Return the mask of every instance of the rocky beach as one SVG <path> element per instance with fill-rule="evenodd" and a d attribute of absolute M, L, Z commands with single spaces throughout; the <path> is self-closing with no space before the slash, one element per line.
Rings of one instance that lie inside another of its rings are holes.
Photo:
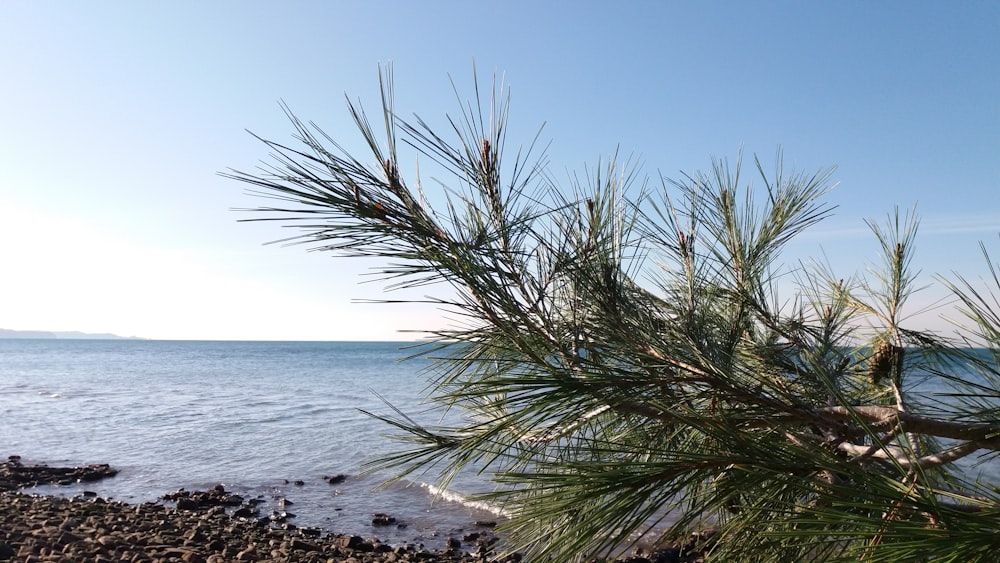
<path fill-rule="evenodd" d="M 207 491 L 178 491 L 164 495 L 160 501 L 134 504 L 105 499 L 89 492 L 72 498 L 25 494 L 21 488 L 50 483 L 92 482 L 114 476 L 118 472 L 106 463 L 77 467 L 56 467 L 23 464 L 18 456 L 11 456 L 0 465 L 0 561 L 49 562 L 103 561 L 217 563 L 228 561 L 381 563 L 386 562 L 482 562 L 511 563 L 521 561 L 521 556 L 498 548 L 502 543 L 489 522 L 478 522 L 468 531 L 447 539 L 446 549 L 429 550 L 420 545 L 389 545 L 373 538 L 339 534 L 317 528 L 294 526 L 292 513 L 285 511 L 261 515 L 255 501 L 227 492 L 221 484 Z M 678 549 L 665 549 L 655 553 L 637 554 L 617 559 L 633 563 L 697 561 L 698 557 L 683 557 Z M 392 525 L 396 523 L 390 514 L 374 514 L 373 525 Z"/>
<path fill-rule="evenodd" d="M 447 540 L 448 550 L 426 550 L 417 545 L 391 546 L 376 539 L 331 533 L 317 528 L 299 527 L 290 522 L 294 515 L 284 511 L 262 516 L 256 508 L 257 501 L 226 492 L 221 484 L 208 491 L 178 491 L 164 495 L 161 502 L 136 504 L 107 500 L 90 493 L 71 498 L 25 494 L 19 489 L 40 484 L 90 482 L 114 476 L 118 472 L 105 463 L 79 467 L 54 467 L 22 464 L 18 456 L 10 456 L 0 467 L 0 560 L 77 562 L 82 561 L 172 561 L 195 562 L 252 561 L 289 562 L 429 562 L 520 561 L 520 556 L 493 553 L 498 537 L 489 530 L 489 523 L 481 523 L 480 529 Z M 372 522 L 390 526 L 396 522 L 391 515 L 375 514 Z"/>

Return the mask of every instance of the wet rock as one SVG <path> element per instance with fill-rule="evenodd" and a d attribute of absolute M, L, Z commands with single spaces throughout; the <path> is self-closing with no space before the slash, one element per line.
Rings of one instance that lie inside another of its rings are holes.
<path fill-rule="evenodd" d="M 335 540 L 336 544 L 340 547 L 348 549 L 358 549 L 366 543 L 363 538 L 359 536 L 342 536 Z"/>
<path fill-rule="evenodd" d="M 185 510 L 196 510 L 209 509 L 215 507 L 238 506 L 243 503 L 243 496 L 227 493 L 222 485 L 216 485 L 213 489 L 206 491 L 188 491 L 182 488 L 177 491 L 161 496 L 162 500 L 175 502 L 178 509 Z"/>
<path fill-rule="evenodd" d="M 259 511 L 252 509 L 248 507 L 241 507 L 233 512 L 232 516 L 235 518 L 249 518 L 257 516 L 259 513 Z"/>
<path fill-rule="evenodd" d="M 373 515 L 372 524 L 374 526 L 387 526 L 396 523 L 396 518 L 390 515 L 382 513 L 377 513 Z"/>
<path fill-rule="evenodd" d="M 178 498 L 176 501 L 176 506 L 178 510 L 197 510 L 201 508 L 201 504 L 193 499 L 187 498 Z"/>
<path fill-rule="evenodd" d="M 347 476 L 343 474 L 339 474 L 331 476 L 324 476 L 323 479 L 332 485 L 343 483 L 347 478 Z"/>
<path fill-rule="evenodd" d="M 273 511 L 269 517 L 272 522 L 280 523 L 284 523 L 290 518 L 295 518 L 296 515 L 292 513 L 281 511 L 283 512 Z"/>
<path fill-rule="evenodd" d="M 322 531 L 317 528 L 306 527 L 302 528 L 298 528 L 301 535 L 309 537 L 319 537 L 322 535 Z"/>
<path fill-rule="evenodd" d="M 76 467 L 50 467 L 46 465 L 23 465 L 20 456 L 8 456 L 8 460 L 0 464 L 0 491 L 8 491 L 45 484 L 61 484 L 66 485 L 78 482 L 92 482 L 115 476 L 119 472 L 106 464 L 98 464 Z"/>

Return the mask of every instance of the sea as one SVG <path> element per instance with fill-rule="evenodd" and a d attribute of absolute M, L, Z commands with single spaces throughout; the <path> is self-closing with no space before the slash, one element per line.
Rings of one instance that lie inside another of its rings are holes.
<path fill-rule="evenodd" d="M 207 490 L 221 483 L 227 491 L 262 501 L 260 515 L 284 511 L 293 525 L 380 539 L 393 544 L 421 544 L 430 549 L 442 548 L 446 539 L 481 529 L 483 523 L 502 523 L 506 516 L 501 507 L 474 502 L 469 498 L 493 488 L 488 478 L 474 471 L 463 473 L 445 488 L 438 487 L 437 473 L 419 474 L 383 488 L 390 473 L 363 474 L 365 463 L 406 447 L 390 437 L 396 430 L 361 411 L 392 415 L 394 407 L 424 423 L 453 422 L 458 413 L 431 408 L 425 401 L 429 381 L 428 360 L 401 360 L 413 353 L 412 344 L 393 342 L 265 342 L 35 339 L 0 339 L 0 456 L 20 455 L 25 463 L 71 466 L 107 463 L 120 472 L 113 478 L 69 486 L 45 485 L 27 491 L 73 497 L 86 491 L 130 503 L 156 502 L 176 490 Z M 1000 485 L 1000 462 L 992 455 L 961 460 L 966 471 L 987 482 Z M 386 514 L 396 519 L 392 526 L 374 526 L 373 515 Z M 923 395 L 931 401 L 946 392 L 945 388 L 925 388 Z M 347 479 L 331 485 L 324 477 L 344 475 Z"/>
<path fill-rule="evenodd" d="M 382 488 L 390 473 L 363 474 L 365 463 L 403 447 L 390 426 L 361 412 L 392 415 L 392 406 L 429 423 L 439 422 L 443 414 L 425 404 L 428 379 L 426 360 L 400 361 L 414 351 L 400 342 L 268 342 L 22 339 L 0 340 L 0 456 L 22 455 L 22 462 L 66 467 L 106 462 L 120 471 L 114 478 L 72 486 L 45 485 L 26 491 L 72 497 L 85 491 L 131 503 L 153 502 L 176 490 L 207 490 L 220 483 L 230 492 L 264 501 L 258 507 L 262 516 L 275 512 L 295 515 L 286 521 L 333 532 L 373 537 L 394 544 L 414 544 L 439 549 L 448 538 L 505 520 L 502 509 L 468 500 L 470 495 L 491 489 L 489 480 L 472 472 L 458 476 L 446 489 L 437 487 L 437 474 L 424 474 Z M 374 514 L 387 514 L 396 520 L 391 526 L 373 526 Z M 347 479 L 331 485 L 324 477 L 344 475 Z"/>

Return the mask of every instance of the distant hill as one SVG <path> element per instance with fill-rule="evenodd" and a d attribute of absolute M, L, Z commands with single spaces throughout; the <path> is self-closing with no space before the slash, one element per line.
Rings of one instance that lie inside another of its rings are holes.
<path fill-rule="evenodd" d="M 28 331 L 4 329 L 0 328 L 0 339 L 90 339 L 94 340 L 101 339 L 141 339 L 137 337 L 124 337 L 108 333 L 85 333 L 77 331 Z"/>

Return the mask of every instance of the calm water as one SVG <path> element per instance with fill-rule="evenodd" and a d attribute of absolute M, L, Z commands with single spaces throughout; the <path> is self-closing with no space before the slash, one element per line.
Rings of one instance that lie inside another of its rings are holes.
<path fill-rule="evenodd" d="M 421 483 L 374 491 L 386 475 L 357 477 L 362 463 L 397 446 L 385 437 L 389 427 L 360 413 L 358 408 L 385 414 L 388 410 L 375 393 L 408 412 L 425 409 L 419 405 L 427 379 L 419 361 L 398 362 L 405 354 L 399 343 L 219 342 L 103 340 L 0 340 L 0 455 L 19 454 L 27 461 L 59 465 L 108 463 L 121 471 L 115 478 L 85 485 L 87 490 L 129 502 L 151 501 L 178 488 L 205 489 L 222 482 L 231 491 L 250 496 L 263 495 L 262 516 L 277 508 L 277 499 L 284 497 L 295 504 L 287 508 L 298 526 L 319 526 L 338 532 L 375 536 L 395 543 L 418 542 L 431 546 L 459 528 L 469 530 L 476 520 L 496 520 L 498 515 L 453 501 L 435 499 Z M 408 524 L 405 529 L 371 527 L 372 513 L 385 512 Z M 454 483 L 455 493 L 483 491 L 489 484 L 471 477 Z M 82 487 L 42 487 L 42 492 L 70 495 L 83 491 Z M 332 487 L 322 477 L 344 473 L 352 478 Z"/>
<path fill-rule="evenodd" d="M 277 509 L 280 497 L 293 501 L 294 524 L 381 538 L 394 543 L 418 542 L 436 548 L 451 534 L 472 529 L 476 520 L 500 520 L 496 514 L 455 500 L 435 499 L 428 487 L 418 482 L 375 491 L 386 475 L 358 477 L 361 464 L 398 446 L 384 436 L 391 429 L 360 413 L 358 409 L 388 413 L 377 394 L 409 413 L 425 409 L 420 403 L 427 379 L 420 361 L 399 362 L 406 353 L 399 343 L 220 342 L 104 340 L 0 340 L 0 455 L 21 454 L 26 461 L 62 465 L 108 463 L 120 470 L 119 476 L 84 487 L 105 496 L 132 502 L 152 501 L 179 488 L 203 490 L 221 482 L 232 492 L 265 499 L 261 514 Z M 964 460 L 970 471 L 991 482 L 1000 483 L 1000 464 L 994 460 L 977 466 L 974 459 Z M 488 490 L 490 484 L 474 475 L 455 480 L 453 493 L 464 494 Z M 390 513 L 408 526 L 372 528 L 372 513 Z M 72 495 L 83 491 L 83 486 L 39 488 L 39 492 Z M 322 477 L 344 473 L 352 478 L 332 487 Z"/>

